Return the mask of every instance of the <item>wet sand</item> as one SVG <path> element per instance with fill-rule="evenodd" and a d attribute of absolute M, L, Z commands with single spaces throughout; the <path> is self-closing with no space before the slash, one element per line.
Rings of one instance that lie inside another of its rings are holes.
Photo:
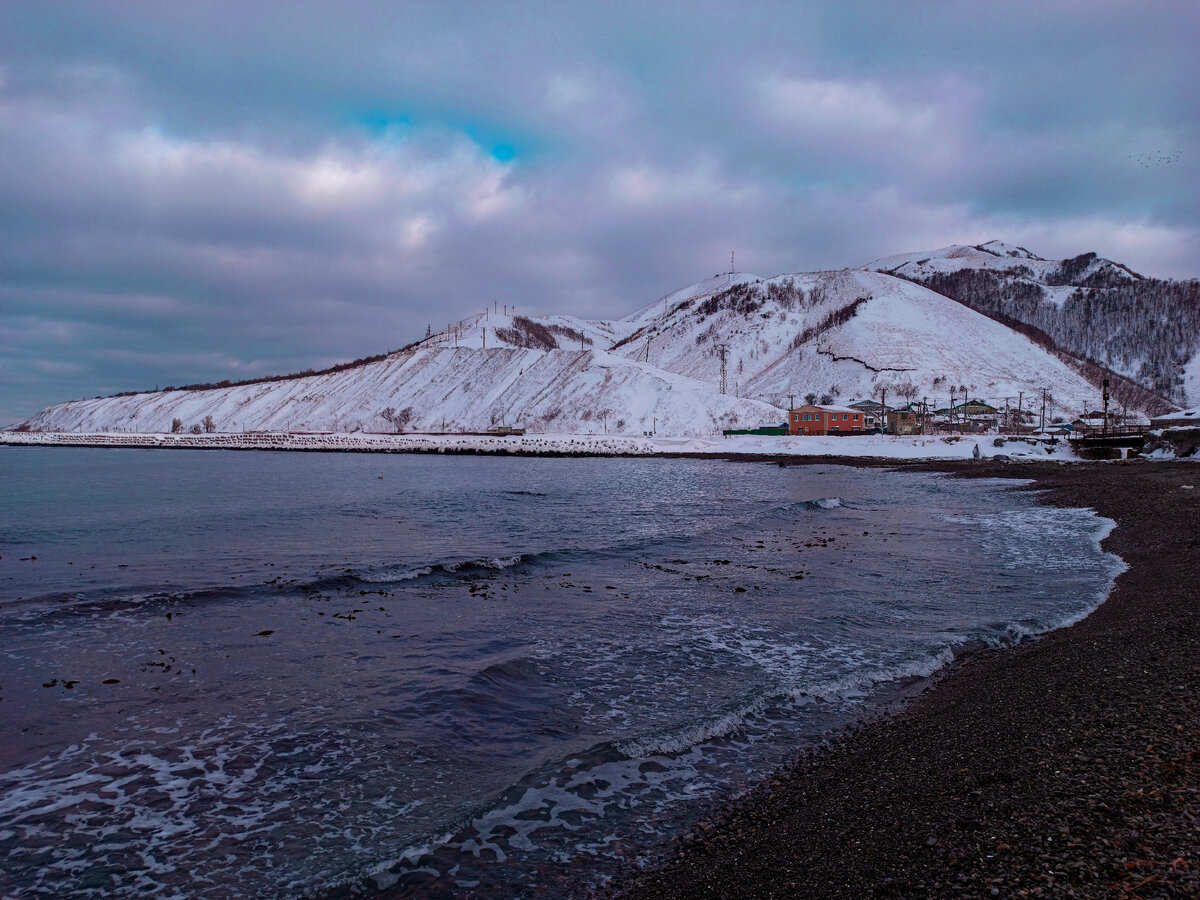
<path fill-rule="evenodd" d="M 1118 523 L 1103 545 L 1129 564 L 1107 601 L 1085 620 L 1013 650 L 979 653 L 944 675 L 897 716 L 861 726 L 817 749 L 662 850 L 656 869 L 631 873 L 609 887 L 622 897 L 1200 897 L 1200 465 L 1136 461 L 1128 464 L 936 463 L 889 467 L 949 471 L 963 476 L 1034 478 L 1041 503 L 1090 507 Z"/>

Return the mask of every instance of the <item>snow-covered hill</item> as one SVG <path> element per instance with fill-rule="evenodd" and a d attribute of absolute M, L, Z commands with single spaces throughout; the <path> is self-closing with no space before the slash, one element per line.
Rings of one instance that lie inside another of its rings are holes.
<path fill-rule="evenodd" d="M 671 293 L 616 321 L 587 320 L 570 316 L 519 316 L 494 310 L 474 315 L 383 359 L 323 374 L 215 388 L 153 392 L 59 404 L 36 415 L 24 427 L 44 431 L 168 432 L 176 418 L 188 429 L 211 417 L 218 431 L 387 432 L 398 417 L 408 431 L 482 431 L 494 425 L 519 426 L 539 433 L 696 435 L 781 422 L 788 403 L 811 394 L 844 403 L 875 396 L 884 388 L 891 401 L 927 399 L 937 407 L 968 395 L 1001 406 L 1023 394 L 1027 404 L 1045 388 L 1059 413 L 1068 416 L 1098 406 L 1098 393 L 1072 362 L 981 313 L 913 282 L 876 271 L 844 270 L 763 278 L 749 273 L 726 273 Z M 1047 270 L 1058 264 L 1001 244 L 949 249 L 938 260 L 994 260 Z M 943 271 L 932 255 L 874 263 Z M 721 347 L 725 353 L 727 393 L 721 394 Z"/>
<path fill-rule="evenodd" d="M 656 429 L 665 434 L 702 435 L 728 428 L 780 422 L 783 412 L 761 402 L 720 395 L 712 386 L 601 350 L 476 349 L 459 345 L 459 349 L 432 347 L 398 352 L 378 362 L 332 374 L 206 390 L 173 390 L 59 404 L 42 412 L 26 423 L 31 430 L 168 432 L 175 417 L 188 429 L 210 415 L 219 431 L 385 432 L 393 429 L 383 411 L 408 412 L 406 431 L 482 431 L 493 425 L 509 424 L 540 432 L 599 434 L 639 434 Z"/>
<path fill-rule="evenodd" d="M 1096 361 L 1167 399 L 1184 404 L 1200 399 L 1200 282 L 1148 278 L 1123 265 L 1088 252 L 1066 260 L 1047 260 L 1026 249 L 995 241 L 975 246 L 954 245 L 937 250 L 886 257 L 863 268 L 893 274 L 938 291 L 990 316 L 1036 328 L 1059 348 L 1075 357 Z M 1150 408 L 1154 400 L 1129 389 L 1123 398 Z"/>
<path fill-rule="evenodd" d="M 720 382 L 720 344 L 725 345 L 728 390 L 782 406 L 811 392 L 845 402 L 871 397 L 883 386 L 894 400 L 927 398 L 940 406 L 967 393 L 1002 405 L 1005 397 L 1032 396 L 1047 387 L 1060 408 L 1081 409 L 1096 402 L 1096 390 L 1073 369 L 1024 336 L 934 292 L 898 278 L 872 272 L 846 270 L 757 279 L 746 275 L 722 292 L 700 294 L 651 317 L 646 309 L 637 314 L 640 325 L 613 351 L 707 383 Z"/>

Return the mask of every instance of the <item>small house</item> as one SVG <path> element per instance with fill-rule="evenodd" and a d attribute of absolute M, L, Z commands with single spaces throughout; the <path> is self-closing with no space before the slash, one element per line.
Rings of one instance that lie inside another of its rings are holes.
<path fill-rule="evenodd" d="M 1189 409 L 1181 410 L 1155 417 L 1150 420 L 1151 427 L 1156 429 L 1185 426 L 1193 426 L 1200 427 L 1200 406 Z"/>
<path fill-rule="evenodd" d="M 918 407 L 914 404 L 893 408 L 887 412 L 886 430 L 888 434 L 897 435 L 907 435 L 916 434 L 921 431 L 921 418 Z"/>

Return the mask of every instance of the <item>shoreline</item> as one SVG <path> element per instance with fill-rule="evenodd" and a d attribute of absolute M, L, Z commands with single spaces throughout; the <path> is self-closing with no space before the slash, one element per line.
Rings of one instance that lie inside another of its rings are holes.
<path fill-rule="evenodd" d="M 841 464 L 943 472 L 962 477 L 1029 477 L 1033 481 L 1012 489 L 1038 492 L 1034 502 L 1091 509 L 1117 523 L 1100 544 L 1126 561 L 1108 596 L 1087 618 L 1011 649 L 978 651 L 950 665 L 895 715 L 869 720 L 811 751 L 662 850 L 650 868 L 631 871 L 608 886 L 604 894 L 625 897 L 992 897 L 997 896 L 1200 897 L 1200 588 L 1200 507 L 1191 470 L 1172 463 L 1137 462 L 1120 466 L 1069 466 L 1050 462 L 1022 464 L 843 460 Z"/>
<path fill-rule="evenodd" d="M 777 436 L 690 436 L 680 437 L 580 434 L 534 434 L 518 436 L 449 434 L 427 435 L 420 434 L 306 433 L 272 432 L 199 434 L 22 432 L 0 432 L 0 447 L 57 447 L 173 450 L 177 449 L 298 452 L 400 453 L 532 457 L 618 457 L 723 459 L 739 461 L 844 461 L 848 464 L 881 464 L 920 461 L 991 459 L 1019 462 L 1052 459 L 1064 462 L 1079 461 L 1066 441 L 1045 441 L 1019 436 L 973 435 L 890 436 L 877 435 Z"/>

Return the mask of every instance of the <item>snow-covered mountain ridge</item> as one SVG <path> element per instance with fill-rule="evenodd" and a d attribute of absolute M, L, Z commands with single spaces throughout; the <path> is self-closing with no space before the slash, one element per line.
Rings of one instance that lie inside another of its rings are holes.
<path fill-rule="evenodd" d="M 929 267 L 931 256 L 878 261 L 867 269 L 793 274 L 766 278 L 747 273 L 726 273 L 668 294 L 619 320 L 591 320 L 570 316 L 519 316 L 495 310 L 483 311 L 384 357 L 328 373 L 204 389 L 149 392 L 57 404 L 20 426 L 40 431 L 169 431 L 175 418 L 187 429 L 209 418 L 218 431 L 390 432 L 398 420 L 407 431 L 480 431 L 502 424 L 550 433 L 705 435 L 727 428 L 779 423 L 788 405 L 810 395 L 846 403 L 887 392 L 889 401 L 928 399 L 936 407 L 968 394 L 999 405 L 1048 393 L 1056 411 L 1069 416 L 1098 405 L 1098 392 L 1078 364 L 983 314 L 908 279 L 872 270 L 885 262 L 898 268 Z M 1049 271 L 1062 265 L 1004 245 L 984 245 L 956 255 L 968 268 L 983 258 Z M 725 393 L 721 389 L 722 353 L 725 361 Z"/>
<path fill-rule="evenodd" d="M 937 250 L 891 256 L 872 262 L 863 268 L 895 275 L 930 288 L 990 316 L 1036 329 L 1057 347 L 1071 355 L 1111 369 L 1175 403 L 1188 404 L 1200 399 L 1200 282 L 1157 279 L 1143 276 L 1123 265 L 1088 252 L 1067 260 L 1046 260 L 1021 247 L 993 242 L 976 246 L 954 245 Z"/>

